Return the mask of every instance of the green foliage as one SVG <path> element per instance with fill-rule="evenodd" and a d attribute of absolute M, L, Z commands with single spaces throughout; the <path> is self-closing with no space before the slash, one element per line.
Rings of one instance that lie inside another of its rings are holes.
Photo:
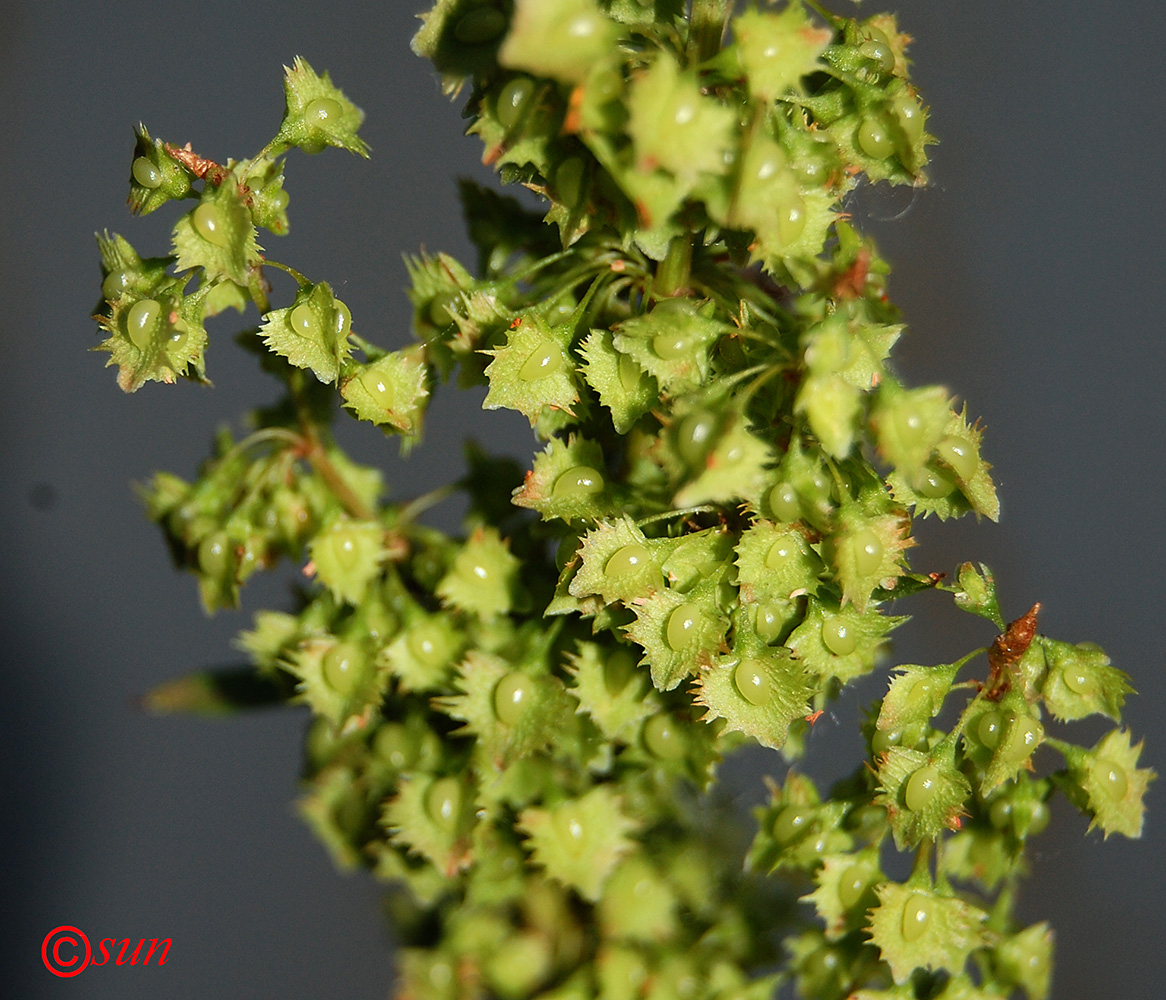
<path fill-rule="evenodd" d="M 286 157 L 332 146 L 365 156 L 359 108 L 300 58 L 285 74 L 286 116 L 254 158 L 218 164 L 137 131 L 129 203 L 140 214 L 189 197 L 197 204 L 175 222 L 171 256 L 143 259 L 122 236 L 100 235 L 102 343 L 125 391 L 182 377 L 206 381 L 207 318 L 254 304 L 260 323 L 240 337 L 285 390 L 239 442 L 223 432 L 193 482 L 160 472 L 141 491 L 177 565 L 194 573 L 207 611 L 235 605 L 250 574 L 288 558 L 305 578 L 294 608 L 259 612 L 239 642 L 254 664 L 253 684 L 206 674 L 161 686 L 147 702 L 158 711 L 218 711 L 279 699 L 310 707 L 303 815 L 341 866 L 365 865 L 391 886 L 402 946 L 398 997 L 415 1000 L 765 999 L 783 982 L 811 998 L 1047 997 L 1053 940 L 1047 924 L 1020 927 L 1011 912 L 1028 842 L 1048 825 L 1048 798 L 1059 789 L 1106 835 L 1140 836 L 1149 771 L 1120 717 L 1130 681 L 1098 648 L 1036 635 L 1036 609 L 1006 626 L 989 569 L 964 563 L 952 583 L 911 567 L 913 517 L 1000 514 L 981 431 L 943 386 L 903 386 L 889 357 L 905 326 L 886 292 L 887 264 L 844 216 L 844 199 L 858 182 L 925 183 L 928 114 L 908 75 L 907 40 L 892 17 L 836 18 L 810 3 L 754 4 L 735 16 L 724 1 L 610 0 L 440 0 L 423 18 L 413 48 L 433 61 L 504 182 L 521 182 L 545 202 L 545 217 L 466 181 L 461 190 L 479 273 L 443 254 L 408 260 L 414 346 L 391 352 L 360 337 L 330 285 L 261 255 L 256 231 L 287 232 Z M 791 767 L 750 823 L 716 793 L 715 765 L 743 744 L 756 743 L 796 760 L 812 723 L 849 682 L 885 666 L 899 599 L 943 600 L 992 623 L 983 647 L 948 665 L 899 664 L 862 728 L 869 754 L 826 795 Z M 433 495 L 386 504 L 381 473 L 349 460 L 328 430 L 338 406 L 410 446 L 418 440 L 434 384 L 455 376 L 461 386 L 486 386 L 484 408 L 521 412 L 541 444 L 525 468 L 470 447 L 468 475 Z M 470 497 L 463 536 L 420 525 L 420 511 L 458 488 Z M 1072 723 L 1097 714 L 1118 725 L 1090 749 L 1072 742 Z M 263 269 L 277 267 L 295 278 L 294 298 L 271 304 Z M 905 881 L 883 870 L 891 849 L 916 853 Z"/>

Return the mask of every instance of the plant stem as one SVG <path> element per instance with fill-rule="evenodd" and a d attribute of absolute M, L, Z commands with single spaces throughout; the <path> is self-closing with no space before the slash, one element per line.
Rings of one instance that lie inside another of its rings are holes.
<path fill-rule="evenodd" d="M 720 49 L 730 4 L 727 0 L 693 0 L 690 22 L 689 41 L 689 52 L 696 62 L 703 62 L 716 54 Z"/>
<path fill-rule="evenodd" d="M 670 241 L 665 258 L 659 265 L 656 272 L 654 286 L 654 293 L 657 298 L 665 298 L 687 293 L 689 284 L 693 246 L 691 235 L 674 236 Z"/>

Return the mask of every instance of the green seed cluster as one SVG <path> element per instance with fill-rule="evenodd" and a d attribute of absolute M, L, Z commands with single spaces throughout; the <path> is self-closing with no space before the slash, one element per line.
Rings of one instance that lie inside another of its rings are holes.
<path fill-rule="evenodd" d="M 205 317 L 253 302 L 262 322 L 245 338 L 286 390 L 239 442 L 224 433 L 193 483 L 160 472 L 143 492 L 178 564 L 196 573 L 207 610 L 234 605 L 249 574 L 289 558 L 308 580 L 292 611 L 260 611 L 240 640 L 271 696 L 311 707 L 302 813 L 341 864 L 367 867 L 392 887 L 390 906 L 402 945 L 399 996 L 420 1000 L 721 1000 L 768 997 L 788 979 L 804 997 L 1047 996 L 1052 936 L 1045 924 L 1018 928 L 1010 911 L 1028 840 L 1044 830 L 1058 788 L 1106 834 L 1139 835 L 1148 780 L 1128 732 L 1116 728 L 1089 750 L 1059 737 L 1053 727 L 1098 714 L 1118 722 L 1129 683 L 1099 649 L 1036 635 L 1034 612 L 1006 627 L 989 573 L 965 563 L 953 584 L 908 565 L 914 516 L 999 516 L 981 431 L 943 388 L 903 386 L 888 360 L 904 325 L 886 293 L 887 264 L 842 214 L 843 200 L 858 182 L 924 183 L 927 113 L 907 75 L 906 40 L 891 15 L 844 19 L 794 3 L 729 12 L 723 1 L 645 4 L 620 0 L 437 0 L 413 43 L 468 100 L 466 115 L 503 181 L 522 183 L 546 201 L 545 214 L 466 181 L 461 192 L 479 256 L 477 273 L 442 253 L 408 260 L 415 344 L 388 352 L 364 339 L 329 284 L 260 256 L 255 231 L 286 232 L 285 154 L 334 146 L 365 155 L 358 108 L 300 59 L 286 73 L 284 122 L 258 156 L 222 167 L 140 133 L 131 168 L 131 206 L 142 212 L 185 197 L 198 203 L 176 223 L 171 256 L 143 260 L 122 237 L 101 236 L 103 343 L 124 389 L 204 373 Z M 948 665 L 900 665 L 862 728 L 870 755 L 826 796 L 793 769 L 756 813 L 757 829 L 712 792 L 718 761 L 746 742 L 801 756 L 811 726 L 845 685 L 881 664 L 902 596 L 950 593 L 959 607 L 992 622 L 991 645 Z M 464 537 L 426 528 L 417 517 L 448 492 L 387 504 L 381 473 L 349 460 L 328 431 L 337 403 L 411 445 L 419 434 L 433 383 L 486 387 L 484 407 L 522 413 L 540 444 L 527 469 L 469 446 Z M 290 272 L 298 290 L 285 306 L 268 302 L 263 266 Z M 883 870 L 890 844 L 917 857 L 903 881 Z"/>

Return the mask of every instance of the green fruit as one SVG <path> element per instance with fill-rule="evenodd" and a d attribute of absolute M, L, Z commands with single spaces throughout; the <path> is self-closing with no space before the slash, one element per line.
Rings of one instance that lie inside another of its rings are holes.
<path fill-rule="evenodd" d="M 413 766 L 416 762 L 418 746 L 416 741 L 401 724 L 391 723 L 379 728 L 373 741 L 373 751 L 377 757 L 386 762 L 396 770 L 401 771 Z"/>
<path fill-rule="evenodd" d="M 176 316 L 170 326 L 171 334 L 169 338 L 169 350 L 175 352 L 181 352 L 185 347 L 189 339 L 189 326 L 182 318 Z"/>
<path fill-rule="evenodd" d="M 803 837 L 811 828 L 814 815 L 812 810 L 797 806 L 790 805 L 783 808 L 774 821 L 772 829 L 772 835 L 779 845 L 786 846 Z"/>
<path fill-rule="evenodd" d="M 933 903 L 930 897 L 922 893 L 912 893 L 904 904 L 901 920 L 901 929 L 904 940 L 909 943 L 918 940 L 927 929 L 933 918 Z"/>
<path fill-rule="evenodd" d="M 1125 769 L 1120 765 L 1104 758 L 1100 758 L 1092 763 L 1091 772 L 1102 794 L 1114 802 L 1122 800 L 1126 795 L 1128 788 L 1128 779 Z"/>
<path fill-rule="evenodd" d="M 442 665 L 446 659 L 446 638 L 440 627 L 428 622 L 423 622 L 410 628 L 405 644 L 412 656 L 424 666 L 435 667 Z"/>
<path fill-rule="evenodd" d="M 767 703 L 771 697 L 771 684 L 769 676 L 763 665 L 759 660 L 745 659 L 735 668 L 733 676 L 734 685 L 745 700 L 755 706 L 761 706 Z"/>
<path fill-rule="evenodd" d="M 604 685 L 609 696 L 616 697 L 626 688 L 636 671 L 636 659 L 627 649 L 617 649 L 606 657 L 603 666 Z"/>
<path fill-rule="evenodd" d="M 1097 682 L 1092 674 L 1078 667 L 1071 665 L 1067 665 L 1062 669 L 1061 678 L 1066 687 L 1083 698 L 1087 698 L 1097 693 Z"/>
<path fill-rule="evenodd" d="M 134 303 L 130 308 L 126 316 L 126 323 L 127 335 L 134 346 L 143 351 L 151 345 L 161 310 L 160 304 L 155 299 L 143 299 Z"/>
<path fill-rule="evenodd" d="M 628 393 L 636 391 L 642 383 L 642 371 L 634 359 L 627 355 L 621 355 L 618 364 L 618 375 L 621 387 Z"/>
<path fill-rule="evenodd" d="M 675 360 L 683 358 L 692 352 L 692 341 L 690 337 L 682 332 L 671 331 L 658 334 L 653 338 L 652 344 L 655 354 L 663 360 Z"/>
<path fill-rule="evenodd" d="M 570 156 L 557 165 L 554 172 L 553 185 L 561 203 L 569 207 L 576 207 L 581 200 L 583 194 L 586 165 L 584 159 L 580 156 Z"/>
<path fill-rule="evenodd" d="M 804 200 L 795 193 L 791 193 L 776 209 L 777 227 L 777 232 L 780 244 L 787 247 L 797 241 L 804 231 L 807 223 L 807 218 Z"/>
<path fill-rule="evenodd" d="M 920 812 L 933 800 L 938 791 L 939 785 L 939 771 L 935 765 L 927 764 L 913 772 L 907 781 L 904 792 L 904 800 L 907 808 L 913 812 Z"/>
<path fill-rule="evenodd" d="M 801 549 L 794 541 L 792 535 L 785 535 L 773 544 L 767 553 L 765 563 L 766 567 L 772 570 L 776 570 L 794 563 L 798 560 L 801 554 Z"/>
<path fill-rule="evenodd" d="M 426 317 L 431 324 L 439 328 L 444 328 L 454 321 L 455 314 L 454 310 L 460 302 L 460 296 L 451 292 L 444 292 L 434 297 L 430 302 L 426 311 Z"/>
<path fill-rule="evenodd" d="M 378 405 L 386 409 L 392 409 L 396 403 L 395 393 L 383 377 L 374 370 L 370 369 L 362 373 L 358 378 L 360 385 L 365 389 Z"/>
<path fill-rule="evenodd" d="M 321 97 L 310 101 L 304 109 L 304 121 L 310 127 L 320 127 L 337 120 L 342 116 L 342 107 L 336 100 L 326 97 Z"/>
<path fill-rule="evenodd" d="M 334 331 L 338 340 L 346 337 L 349 331 L 351 324 L 351 313 L 346 304 L 339 300 L 334 300 L 333 313 L 333 321 Z"/>
<path fill-rule="evenodd" d="M 850 537 L 849 542 L 857 573 L 863 577 L 868 577 L 877 572 L 883 561 L 884 547 L 878 535 L 870 529 L 864 529 Z"/>
<path fill-rule="evenodd" d="M 229 246 L 229 237 L 223 225 L 223 221 L 217 206 L 209 202 L 204 202 L 195 208 L 192 214 L 192 224 L 195 230 L 202 238 L 216 246 L 225 247 Z"/>
<path fill-rule="evenodd" d="M 651 716 L 643 726 L 642 738 L 646 749 L 655 757 L 662 760 L 677 760 L 684 757 L 686 749 L 684 739 L 672 717 L 664 713 Z"/>
<path fill-rule="evenodd" d="M 857 142 L 863 153 L 872 158 L 880 160 L 889 157 L 894 151 L 894 145 L 886 124 L 877 116 L 868 116 L 861 121 L 857 133 Z"/>
<path fill-rule="evenodd" d="M 123 270 L 113 270 L 105 277 L 102 284 L 102 293 L 105 300 L 112 302 L 117 300 L 128 288 L 132 277 L 131 273 Z"/>
<path fill-rule="evenodd" d="M 795 489 L 790 483 L 780 482 L 770 489 L 767 499 L 770 510 L 775 519 L 786 522 L 792 522 L 798 520 L 801 515 L 801 509 L 800 500 Z"/>
<path fill-rule="evenodd" d="M 767 643 L 772 643 L 778 639 L 786 627 L 787 621 L 785 610 L 779 606 L 773 605 L 759 605 L 756 610 L 754 622 L 755 631 L 760 638 Z"/>
<path fill-rule="evenodd" d="M 294 333 L 306 339 L 314 339 L 320 334 L 320 324 L 315 312 L 307 302 L 301 302 L 290 310 L 287 321 L 290 328 Z"/>
<path fill-rule="evenodd" d="M 223 532 L 215 532 L 200 541 L 197 555 L 200 571 L 207 577 L 221 580 L 233 571 L 233 547 L 227 535 Z"/>
<path fill-rule="evenodd" d="M 544 342 L 526 359 L 519 372 L 519 378 L 527 382 L 536 382 L 551 376 L 562 370 L 566 364 L 566 360 L 560 347 L 556 344 L 549 342 Z"/>
<path fill-rule="evenodd" d="M 870 885 L 870 872 L 865 866 L 854 864 L 844 869 L 840 876 L 838 884 L 838 891 L 839 899 L 845 909 L 852 910 L 867 896 Z"/>
<path fill-rule="evenodd" d="M 913 147 L 919 144 L 924 134 L 924 115 L 921 106 L 910 94 L 903 92 L 898 95 L 892 100 L 891 109 L 909 145 Z"/>
<path fill-rule="evenodd" d="M 568 801 L 561 804 L 554 811 L 552 815 L 552 823 L 559 836 L 561 845 L 571 853 L 577 855 L 582 852 L 586 844 L 586 828 L 584 810 L 575 802 Z"/>
<path fill-rule="evenodd" d="M 689 602 L 681 605 L 674 609 L 669 616 L 666 628 L 666 641 L 671 649 L 678 652 L 687 648 L 697 641 L 707 624 L 707 618 L 704 611 L 698 604 Z"/>
<path fill-rule="evenodd" d="M 833 617 L 825 620 L 821 627 L 821 636 L 824 644 L 834 655 L 845 656 L 852 654 L 857 649 L 857 638 L 852 626 L 843 619 L 838 617 Z"/>
<path fill-rule="evenodd" d="M 892 747 L 901 745 L 903 738 L 903 730 L 898 728 L 890 729 L 876 729 L 871 737 L 871 746 L 872 752 L 876 757 L 886 754 Z"/>
<path fill-rule="evenodd" d="M 535 691 L 535 683 L 533 679 L 519 672 L 512 672 L 505 675 L 495 686 L 493 697 L 493 705 L 495 713 L 501 722 L 512 726 L 517 724 L 526 713 L 534 699 Z"/>
<path fill-rule="evenodd" d="M 1012 826 L 1013 805 L 1007 798 L 1000 798 L 993 802 L 989 810 L 989 820 L 994 828 L 1004 830 Z"/>
<path fill-rule="evenodd" d="M 995 749 L 999 744 L 1002 736 L 1006 721 L 1002 714 L 997 711 L 989 711 L 980 717 L 976 727 L 976 734 L 980 743 L 989 749 Z"/>
<path fill-rule="evenodd" d="M 650 557 L 646 547 L 638 543 L 631 543 L 620 548 L 607 559 L 604 568 L 604 575 L 610 578 L 618 578 L 632 574 L 648 565 Z"/>
<path fill-rule="evenodd" d="M 601 492 L 604 487 L 604 478 L 597 470 L 588 466 L 575 466 L 565 471 L 557 477 L 552 488 L 552 496 L 557 497 L 585 496 Z"/>
<path fill-rule="evenodd" d="M 939 499 L 950 495 L 956 488 L 956 483 L 941 470 L 930 467 L 926 467 L 923 471 L 921 478 L 914 488 L 916 493 L 930 499 Z"/>
<path fill-rule="evenodd" d="M 862 56 L 874 63 L 879 72 L 886 74 L 893 70 L 895 63 L 895 54 L 888 38 L 881 30 L 868 26 L 865 30 L 870 39 L 859 47 L 859 51 Z"/>
<path fill-rule="evenodd" d="M 499 123 L 508 131 L 519 121 L 535 91 L 535 82 L 527 76 L 518 76 L 507 82 L 500 90 L 495 102 L 495 113 Z"/>
<path fill-rule="evenodd" d="M 719 420 L 716 414 L 707 410 L 699 409 L 685 416 L 678 424 L 676 434 L 676 445 L 678 453 L 688 466 L 695 469 L 703 466 L 706 457 L 711 447 L 719 425 Z"/>
<path fill-rule="evenodd" d="M 506 15 L 493 7 L 481 6 L 470 10 L 459 19 L 454 26 L 454 37 L 460 42 L 470 45 L 484 44 L 497 38 L 505 31 L 507 23 Z"/>
<path fill-rule="evenodd" d="M 947 436 L 940 441 L 935 450 L 938 457 L 952 469 L 961 482 L 967 483 L 973 478 L 979 467 L 980 461 L 977 450 L 973 444 L 961 438 L 953 436 Z"/>
<path fill-rule="evenodd" d="M 352 642 L 345 641 L 336 643 L 325 653 L 322 663 L 322 671 L 325 682 L 333 691 L 342 696 L 346 696 L 352 693 L 361 674 L 364 663 L 364 655 L 360 646 Z"/>
<path fill-rule="evenodd" d="M 1008 730 L 997 750 L 1001 760 L 1007 763 L 1016 764 L 1027 759 L 1043 739 L 1044 731 L 1042 724 L 1036 719 L 1030 716 L 1017 717 L 1013 724 Z"/>
<path fill-rule="evenodd" d="M 446 777 L 434 781 L 426 791 L 424 799 L 425 811 L 433 823 L 447 833 L 453 832 L 458 826 L 462 807 L 463 791 L 461 783 L 454 777 Z"/>
<path fill-rule="evenodd" d="M 163 181 L 162 171 L 148 158 L 144 156 L 138 156 L 132 163 L 131 171 L 134 181 L 143 188 L 156 189 L 160 187 Z"/>

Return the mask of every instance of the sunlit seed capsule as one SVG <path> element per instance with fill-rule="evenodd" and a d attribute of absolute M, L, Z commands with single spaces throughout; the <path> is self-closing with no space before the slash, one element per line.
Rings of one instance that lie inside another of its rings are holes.
<path fill-rule="evenodd" d="M 894 150 L 894 145 L 889 132 L 885 124 L 879 117 L 869 116 L 862 120 L 857 131 L 857 142 L 862 151 L 868 156 L 874 159 L 886 159 Z"/>
<path fill-rule="evenodd" d="M 801 515 L 801 506 L 797 492 L 791 484 L 786 482 L 779 482 L 769 490 L 767 501 L 771 513 L 778 521 L 791 522 L 798 520 Z"/>
<path fill-rule="evenodd" d="M 676 445 L 681 458 L 691 467 L 695 468 L 701 466 L 712 445 L 719 421 L 716 414 L 706 410 L 698 409 L 684 417 L 679 423 L 676 434 Z"/>
<path fill-rule="evenodd" d="M 440 665 L 444 659 L 445 645 L 442 634 L 436 626 L 428 623 L 422 623 L 411 628 L 406 639 L 406 646 L 413 657 L 426 666 L 432 667 Z"/>
<path fill-rule="evenodd" d="M 351 327 L 351 313 L 346 304 L 338 300 L 334 300 L 333 317 L 333 330 L 338 340 L 346 337 Z"/>
<path fill-rule="evenodd" d="M 499 720 L 511 726 L 516 725 L 528 710 L 534 698 L 534 680 L 519 672 L 511 672 L 502 677 L 495 687 L 493 697 L 493 705 L 495 713 Z"/>
<path fill-rule="evenodd" d="M 770 701 L 771 693 L 771 684 L 769 676 L 760 660 L 745 659 L 735 668 L 733 676 L 734 685 L 745 700 L 755 706 L 762 706 Z"/>
<path fill-rule="evenodd" d="M 324 97 L 311 100 L 304 109 L 304 120 L 309 127 L 314 126 L 320 127 L 330 123 L 336 123 L 342 113 L 341 105 L 335 99 Z"/>
<path fill-rule="evenodd" d="M 560 845 L 572 854 L 580 854 L 586 845 L 587 833 L 586 819 L 583 809 L 575 802 L 564 802 L 552 812 L 552 824 L 559 838 Z"/>
<path fill-rule="evenodd" d="M 651 716 L 644 725 L 642 736 L 645 747 L 656 758 L 664 760 L 678 760 L 685 755 L 685 743 L 682 735 L 673 719 L 669 715 L 661 713 Z"/>
<path fill-rule="evenodd" d="M 817 188 L 825 185 L 827 173 L 827 167 L 824 161 L 815 157 L 807 157 L 797 161 L 793 168 L 803 186 Z"/>
<path fill-rule="evenodd" d="M 922 108 L 912 96 L 905 92 L 896 96 L 891 105 L 893 113 L 907 141 L 911 146 L 915 146 L 922 140 L 924 132 L 924 116 Z"/>
<path fill-rule="evenodd" d="M 869 576 L 877 572 L 883 561 L 884 547 L 881 541 L 875 532 L 869 529 L 863 529 L 850 538 L 856 570 L 860 576 Z"/>
<path fill-rule="evenodd" d="M 500 36 L 506 28 L 507 19 L 504 13 L 492 7 L 482 6 L 471 10 L 461 17 L 454 26 L 454 36 L 460 42 L 470 45 L 484 44 Z"/>
<path fill-rule="evenodd" d="M 610 556 L 604 566 L 604 574 L 610 578 L 617 578 L 629 575 L 642 569 L 649 564 L 649 553 L 646 547 L 638 543 L 630 543 L 622 547 Z"/>
<path fill-rule="evenodd" d="M 131 276 L 129 272 L 122 270 L 113 270 L 104 278 L 102 285 L 102 293 L 105 300 L 112 302 L 119 298 L 129 287 Z"/>
<path fill-rule="evenodd" d="M 535 91 L 535 84 L 529 77 L 519 76 L 508 81 L 499 91 L 495 105 L 495 114 L 503 128 L 510 129 L 519 121 Z"/>
<path fill-rule="evenodd" d="M 445 832 L 453 832 L 458 825 L 462 808 L 463 790 L 460 782 L 454 777 L 446 777 L 434 781 L 427 790 L 425 796 L 425 810 L 431 821 Z"/>
<path fill-rule="evenodd" d="M 855 908 L 866 895 L 869 887 L 870 871 L 862 865 L 853 864 L 844 869 L 839 878 L 838 889 L 839 899 L 845 909 L 849 910 Z"/>
<path fill-rule="evenodd" d="M 556 374 L 565 367 L 565 360 L 561 348 L 556 344 L 549 342 L 544 342 L 526 359 L 519 372 L 519 378 L 527 382 L 536 382 Z"/>
<path fill-rule="evenodd" d="M 757 634 L 765 643 L 772 643 L 779 639 L 786 625 L 786 614 L 779 606 L 766 604 L 757 606 L 754 623 L 754 627 Z"/>
<path fill-rule="evenodd" d="M 154 299 L 142 299 L 132 305 L 129 310 L 126 317 L 126 328 L 130 341 L 140 350 L 144 350 L 151 344 L 161 311 L 160 304 Z"/>
<path fill-rule="evenodd" d="M 750 169 L 749 175 L 746 179 L 757 182 L 765 182 L 771 180 L 781 172 L 786 164 L 786 159 L 780 147 L 770 146 L 758 157 L 754 157 L 748 161 Z"/>
<path fill-rule="evenodd" d="M 170 330 L 170 334 L 167 348 L 169 352 L 178 353 L 185 349 L 189 340 L 189 326 L 182 318 L 176 316 L 173 321 L 169 324 Z"/>
<path fill-rule="evenodd" d="M 357 644 L 345 641 L 336 643 L 323 655 L 322 672 L 325 682 L 333 691 L 342 696 L 348 696 L 355 689 L 363 664 L 363 652 Z"/>
<path fill-rule="evenodd" d="M 877 757 L 887 753 L 890 748 L 902 744 L 903 732 L 900 728 L 876 729 L 871 738 L 871 747 L 873 755 Z"/>
<path fill-rule="evenodd" d="M 608 694 L 613 697 L 618 696 L 627 686 L 636 670 L 636 659 L 627 649 L 618 649 L 605 658 L 603 666 L 604 683 Z"/>
<path fill-rule="evenodd" d="M 914 771 L 908 779 L 904 791 L 904 800 L 907 808 L 913 812 L 920 812 L 933 800 L 939 789 L 939 772 L 936 766 L 928 764 Z"/>
<path fill-rule="evenodd" d="M 588 466 L 577 466 L 569 469 L 557 477 L 552 488 L 552 497 L 563 497 L 591 495 L 601 492 L 604 487 L 604 479 L 598 471 Z"/>
<path fill-rule="evenodd" d="M 192 214 L 192 223 L 195 230 L 202 238 L 219 247 L 226 247 L 229 243 L 229 237 L 223 225 L 223 221 L 217 207 L 213 203 L 205 202 L 195 208 Z"/>
<path fill-rule="evenodd" d="M 956 489 L 956 483 L 941 470 L 926 466 L 919 481 L 915 487 L 915 492 L 928 499 L 939 499 L 950 495 Z"/>
<path fill-rule="evenodd" d="M 618 375 L 621 387 L 627 392 L 632 392 L 638 389 L 642 381 L 642 375 L 640 367 L 630 356 L 621 355 L 618 364 Z"/>
<path fill-rule="evenodd" d="M 396 402 L 392 387 L 385 377 L 373 370 L 367 370 L 359 376 L 359 383 L 373 398 L 378 405 L 391 410 Z"/>
<path fill-rule="evenodd" d="M 1044 801 L 1034 800 L 1027 804 L 1027 815 L 1023 822 L 1019 822 L 1019 817 L 1014 818 L 1014 824 L 1017 828 L 1018 836 L 1031 836 L 1038 835 L 1046 829 L 1051 817 L 1051 813 Z"/>
<path fill-rule="evenodd" d="M 810 954 L 803 967 L 803 975 L 811 981 L 819 983 L 837 974 L 842 963 L 837 950 L 830 947 L 822 947 Z"/>
<path fill-rule="evenodd" d="M 275 213 L 285 212 L 290 200 L 290 196 L 286 190 L 279 188 L 272 192 L 268 198 L 268 204 Z"/>
<path fill-rule="evenodd" d="M 1043 725 L 1036 719 L 1030 716 L 1018 717 L 1003 739 L 997 751 L 1001 760 L 1007 763 L 1018 763 L 1027 759 L 1043 739 L 1044 733 Z"/>
<path fill-rule="evenodd" d="M 904 905 L 901 921 L 902 938 L 909 943 L 918 940 L 926 930 L 933 917 L 933 902 L 930 897 L 922 893 L 914 893 L 908 897 Z"/>
<path fill-rule="evenodd" d="M 392 723 L 379 727 L 373 741 L 373 753 L 398 771 L 411 767 L 416 761 L 416 741 L 411 738 L 403 725 Z"/>
<path fill-rule="evenodd" d="M 1061 677 L 1066 687 L 1080 696 L 1087 698 L 1095 694 L 1097 690 L 1097 683 L 1095 677 L 1089 672 L 1075 666 L 1070 665 L 1063 668 L 1061 672 Z"/>
<path fill-rule="evenodd" d="M 226 534 L 222 532 L 215 532 L 202 540 L 199 545 L 197 554 L 200 571 L 205 575 L 214 579 L 224 579 L 232 568 L 232 546 Z"/>
<path fill-rule="evenodd" d="M 1001 712 L 990 711 L 981 716 L 977 724 L 976 731 L 979 742 L 989 749 L 995 749 L 999 744 L 1007 721 Z"/>
<path fill-rule="evenodd" d="M 766 556 L 765 564 L 767 568 L 774 570 L 794 564 L 802 552 L 789 534 L 778 539 L 770 548 Z"/>
<path fill-rule="evenodd" d="M 1092 765 L 1092 774 L 1102 793 L 1112 801 L 1119 801 L 1125 797 L 1128 789 L 1128 779 L 1125 769 L 1120 765 L 1108 759 L 1099 758 Z"/>
<path fill-rule="evenodd" d="M 782 245 L 787 247 L 796 242 L 805 230 L 807 222 L 807 215 L 804 201 L 797 194 L 792 194 L 777 210 L 777 229 L 778 237 Z"/>
<path fill-rule="evenodd" d="M 866 32 L 871 38 L 859 47 L 860 54 L 873 63 L 881 73 L 889 73 L 895 67 L 895 55 L 888 38 L 880 29 L 867 27 Z"/>
<path fill-rule="evenodd" d="M 989 809 L 989 819 L 993 827 L 1003 831 L 1012 825 L 1013 808 L 1012 802 L 1005 798 L 1000 798 L 993 802 Z"/>
<path fill-rule="evenodd" d="M 653 349 L 657 356 L 665 360 L 676 360 L 684 357 L 690 352 L 692 345 L 690 338 L 686 334 L 679 332 L 667 332 L 656 335 L 653 339 Z"/>
<path fill-rule="evenodd" d="M 584 178 L 586 166 L 582 156 L 571 156 L 562 161 L 555 169 L 553 179 L 553 186 L 560 202 L 565 205 L 572 208 L 578 205 L 581 201 L 584 189 Z"/>
<path fill-rule="evenodd" d="M 131 169 L 132 175 L 137 184 L 148 189 L 155 189 L 161 186 L 163 179 L 162 171 L 148 158 L 144 156 L 139 156 L 133 161 Z"/>
<path fill-rule="evenodd" d="M 315 312 L 307 302 L 302 302 L 290 310 L 287 321 L 291 331 L 304 338 L 309 339 L 315 338 L 320 333 L 320 324 Z"/>
<path fill-rule="evenodd" d="M 666 642 L 673 651 L 680 651 L 690 646 L 699 639 L 707 623 L 705 615 L 700 606 L 694 603 L 685 603 L 674 609 L 669 616 L 666 628 Z"/>
<path fill-rule="evenodd" d="M 857 637 L 853 627 L 843 619 L 836 617 L 825 619 L 821 627 L 822 641 L 831 652 L 839 656 L 846 656 L 851 654 L 857 649 Z"/>
<path fill-rule="evenodd" d="M 779 845 L 786 846 L 801 838 L 810 831 L 814 815 L 812 810 L 794 805 L 790 805 L 783 808 L 777 816 L 773 824 L 772 835 Z"/>
<path fill-rule="evenodd" d="M 446 292 L 438 295 L 430 302 L 426 311 L 426 315 L 430 323 L 439 328 L 443 328 L 453 322 L 454 316 L 454 309 L 459 301 L 459 297 L 455 293 Z"/>
<path fill-rule="evenodd" d="M 971 442 L 955 436 L 947 436 L 940 441 L 935 450 L 938 457 L 952 469 L 961 482 L 967 483 L 973 478 L 979 467 L 980 461 L 976 448 Z"/>

